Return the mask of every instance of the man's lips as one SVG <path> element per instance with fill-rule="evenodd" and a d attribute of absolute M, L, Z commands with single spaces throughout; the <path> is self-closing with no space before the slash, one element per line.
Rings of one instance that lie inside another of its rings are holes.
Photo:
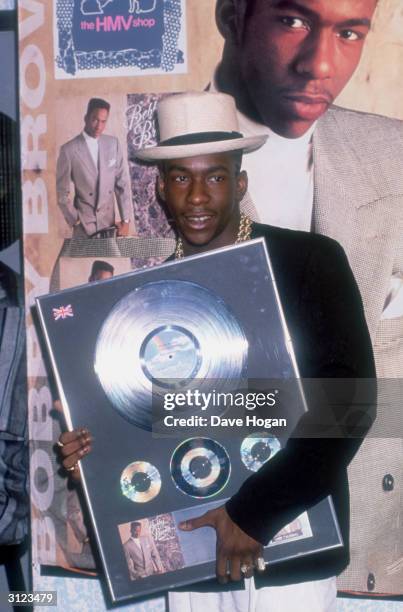
<path fill-rule="evenodd" d="M 283 93 L 283 98 L 286 102 L 286 104 L 290 106 L 297 117 L 308 120 L 315 120 L 324 113 L 332 102 L 332 97 L 327 94 L 320 94 L 304 92 L 292 91 Z"/>
<path fill-rule="evenodd" d="M 213 213 L 204 212 L 202 213 L 196 213 L 183 215 L 184 220 L 187 226 L 193 229 L 203 229 L 208 226 L 210 222 L 214 217 Z"/>
<path fill-rule="evenodd" d="M 307 103 L 325 103 L 329 104 L 332 102 L 332 98 L 329 94 L 325 93 L 319 93 L 303 91 L 297 91 L 299 90 L 294 91 L 286 91 L 283 96 L 290 99 L 293 99 Z"/>

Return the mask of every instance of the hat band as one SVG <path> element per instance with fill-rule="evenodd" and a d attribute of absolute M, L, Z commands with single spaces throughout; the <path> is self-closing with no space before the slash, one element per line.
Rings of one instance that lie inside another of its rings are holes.
<path fill-rule="evenodd" d="M 202 132 L 183 135 L 160 141 L 159 146 L 173 146 L 197 144 L 231 140 L 243 138 L 243 134 L 234 131 L 232 132 L 227 132 L 214 131 L 210 132 Z"/>

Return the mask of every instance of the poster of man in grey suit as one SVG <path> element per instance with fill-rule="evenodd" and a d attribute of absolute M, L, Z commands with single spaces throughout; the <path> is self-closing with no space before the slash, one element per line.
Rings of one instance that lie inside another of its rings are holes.
<path fill-rule="evenodd" d="M 146 577 L 156 573 L 162 573 L 164 570 L 158 551 L 151 537 L 147 535 L 141 535 L 142 529 L 142 523 L 137 521 L 130 524 L 131 537 L 123 544 L 124 550 L 129 570 L 130 579 L 133 580 Z"/>
<path fill-rule="evenodd" d="M 117 236 L 128 236 L 132 211 L 131 192 L 129 180 L 125 167 L 121 148 L 118 139 L 112 136 L 103 134 L 109 116 L 110 106 L 107 101 L 97 98 L 90 98 L 84 120 L 84 130 L 61 147 L 57 163 L 56 179 L 58 205 L 67 223 L 72 229 L 73 238 L 84 238 L 96 235 L 108 238 L 107 230 L 116 225 Z M 120 221 L 115 220 L 115 197 L 120 216 Z"/>

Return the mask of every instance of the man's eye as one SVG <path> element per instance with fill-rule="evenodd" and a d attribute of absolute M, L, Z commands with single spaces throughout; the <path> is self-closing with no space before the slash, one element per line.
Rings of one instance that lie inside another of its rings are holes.
<path fill-rule="evenodd" d="M 220 175 L 213 175 L 209 177 L 209 181 L 212 182 L 216 183 L 224 181 L 224 177 Z"/>
<path fill-rule="evenodd" d="M 300 18 L 296 17 L 285 16 L 280 18 L 281 23 L 292 29 L 309 29 L 309 24 L 304 20 Z"/>
<path fill-rule="evenodd" d="M 363 34 L 357 32 L 352 30 L 346 29 L 348 30 L 342 30 L 339 34 L 340 38 L 350 41 L 355 41 L 359 40 L 363 38 Z"/>
<path fill-rule="evenodd" d="M 176 175 L 178 176 L 174 176 L 173 179 L 174 182 L 182 183 L 186 181 L 187 179 L 187 177 L 183 175 Z"/>

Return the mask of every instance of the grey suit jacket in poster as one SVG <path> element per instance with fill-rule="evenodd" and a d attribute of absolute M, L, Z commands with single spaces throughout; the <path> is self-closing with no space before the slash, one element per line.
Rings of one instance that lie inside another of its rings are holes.
<path fill-rule="evenodd" d="M 141 550 L 137 543 L 131 538 L 124 543 L 124 550 L 129 570 L 130 579 L 133 580 L 149 576 L 157 572 L 162 571 L 163 568 L 159 554 L 153 541 L 149 536 L 140 536 L 138 539 L 141 546 Z"/>
<path fill-rule="evenodd" d="M 367 437 L 349 468 L 351 500 L 351 564 L 339 578 L 338 588 L 391 593 L 403 593 L 403 509 L 402 505 L 403 469 L 403 441 L 401 437 L 403 412 L 403 316 L 392 319 L 381 318 L 392 274 L 403 275 L 403 122 L 374 115 L 332 108 L 319 121 L 314 134 L 314 230 L 337 240 L 345 250 L 362 295 L 368 325 L 373 341 L 379 385 L 379 395 L 376 437 Z"/>
<path fill-rule="evenodd" d="M 362 295 L 367 322 L 373 343 L 379 384 L 378 388 L 377 435 L 367 437 L 349 467 L 351 506 L 350 565 L 338 579 L 338 588 L 347 590 L 389 593 L 403 593 L 403 506 L 403 441 L 401 437 L 403 418 L 403 316 L 385 320 L 381 318 L 392 274 L 403 275 L 403 122 L 375 115 L 333 107 L 319 119 L 313 135 L 314 176 L 313 231 L 333 238 L 343 246 Z M 241 205 L 254 219 L 259 218 L 248 195 Z"/>
<path fill-rule="evenodd" d="M 73 236 L 78 229 L 78 235 L 89 236 L 98 231 L 109 227 L 115 223 L 115 196 L 121 220 L 127 220 L 132 218 L 132 207 L 130 185 L 124 165 L 122 152 L 117 138 L 106 135 L 99 136 L 99 169 L 96 168 L 83 135 L 80 134 L 62 146 L 57 162 L 57 170 L 56 175 L 58 204 L 68 225 L 74 228 Z M 72 195 L 71 182 L 75 187 Z M 75 225 L 79 219 L 82 225 Z"/>

